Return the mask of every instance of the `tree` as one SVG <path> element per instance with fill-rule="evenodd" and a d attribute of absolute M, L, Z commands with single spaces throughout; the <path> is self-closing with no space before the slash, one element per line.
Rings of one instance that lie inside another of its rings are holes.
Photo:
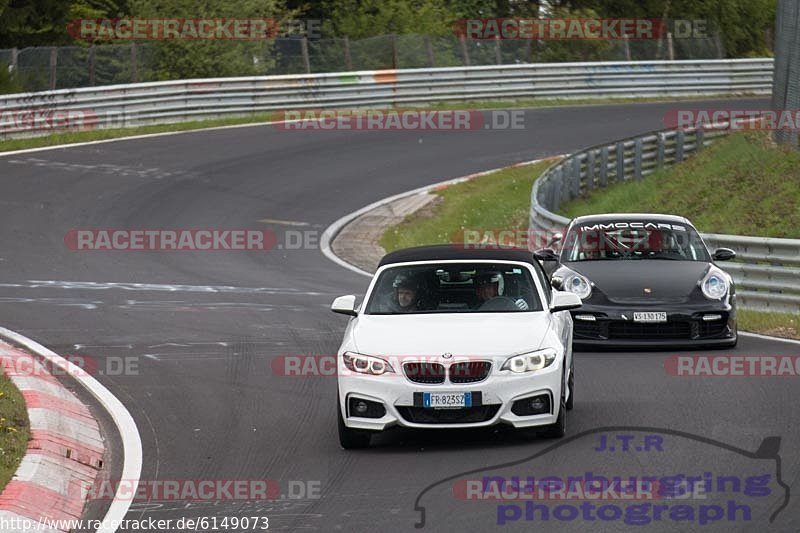
<path fill-rule="evenodd" d="M 271 43 L 263 41 L 175 40 L 163 40 L 153 43 L 156 49 L 152 77 L 156 79 L 175 79 L 253 75 L 263 73 L 274 63 Z M 138 18 L 192 18 L 233 18 L 242 19 L 265 18 L 280 20 L 293 14 L 285 8 L 282 0 L 239 0 L 235 2 L 227 0 L 171 0 L 167 3 L 159 0 L 130 0 L 131 16 Z"/>
<path fill-rule="evenodd" d="M 576 8 L 592 8 L 602 17 L 615 18 L 659 18 L 709 21 L 711 29 L 719 34 L 728 57 L 764 56 L 770 52 L 765 37 L 767 31 L 773 27 L 776 13 L 776 0 L 586 0 L 553 0 L 551 4 Z"/>

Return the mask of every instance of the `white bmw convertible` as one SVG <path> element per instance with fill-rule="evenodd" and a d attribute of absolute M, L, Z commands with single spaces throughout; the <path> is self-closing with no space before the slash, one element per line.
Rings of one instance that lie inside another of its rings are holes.
<path fill-rule="evenodd" d="M 562 437 L 566 429 L 566 411 L 573 406 L 572 320 L 569 311 L 582 305 L 576 294 L 554 291 L 540 264 L 529 251 L 506 249 L 468 249 L 447 245 L 405 249 L 388 254 L 382 260 L 359 307 L 353 295 L 339 297 L 332 303 L 333 312 L 351 316 L 338 355 L 338 426 L 341 445 L 346 449 L 367 447 L 373 434 L 395 426 L 444 429 L 507 424 L 517 428 L 535 428 L 543 436 Z"/>

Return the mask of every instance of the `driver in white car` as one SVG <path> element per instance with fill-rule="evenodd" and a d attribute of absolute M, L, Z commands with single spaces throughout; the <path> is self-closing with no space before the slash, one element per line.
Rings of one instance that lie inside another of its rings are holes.
<path fill-rule="evenodd" d="M 529 309 L 527 302 L 521 298 L 511 298 L 503 295 L 504 289 L 504 279 L 502 273 L 497 271 L 478 272 L 475 279 L 475 293 L 477 300 L 475 307 L 479 309 L 493 306 L 493 302 L 497 302 L 503 299 L 508 299 L 512 300 L 517 308 L 524 311 Z"/>
<path fill-rule="evenodd" d="M 395 279 L 393 283 L 393 298 L 389 303 L 389 308 L 392 313 L 405 313 L 417 311 L 419 308 L 419 302 L 420 290 L 419 283 L 410 276 L 403 274 L 399 274 Z"/>

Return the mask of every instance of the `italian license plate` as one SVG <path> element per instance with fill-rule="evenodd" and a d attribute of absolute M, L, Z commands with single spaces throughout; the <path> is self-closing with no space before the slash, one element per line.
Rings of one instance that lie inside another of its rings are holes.
<path fill-rule="evenodd" d="M 423 393 L 423 408 L 457 408 L 472 407 L 472 392 L 460 392 L 458 393 Z"/>
<path fill-rule="evenodd" d="M 634 312 L 633 318 L 634 322 L 647 323 L 656 323 L 667 322 L 667 312 Z"/>

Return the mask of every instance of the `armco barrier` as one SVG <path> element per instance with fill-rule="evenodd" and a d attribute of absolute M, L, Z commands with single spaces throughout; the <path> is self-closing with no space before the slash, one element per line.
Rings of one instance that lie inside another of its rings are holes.
<path fill-rule="evenodd" d="M 286 109 L 406 105 L 414 103 L 505 98 L 554 98 L 565 99 L 611 97 L 687 97 L 707 95 L 725 95 L 770 94 L 772 86 L 773 59 L 757 59 L 623 62 L 559 63 L 349 72 L 324 74 L 187 80 L 85 88 L 0 96 L 0 138 L 41 133 L 71 122 L 77 129 L 132 126 L 224 117 Z"/>
<path fill-rule="evenodd" d="M 535 183 L 532 189 L 529 225 L 532 230 L 562 231 L 570 220 L 555 213 L 562 203 L 608 185 L 641 178 L 664 166 L 680 162 L 688 155 L 701 149 L 726 132 L 718 130 L 693 129 L 662 131 L 591 148 L 570 155 L 548 168 Z M 721 262 L 720 266 L 730 273 L 736 282 L 738 303 L 743 308 L 781 312 L 800 312 L 800 240 L 712 234 L 701 234 L 709 248 L 727 247 L 737 251 L 736 261 Z"/>

